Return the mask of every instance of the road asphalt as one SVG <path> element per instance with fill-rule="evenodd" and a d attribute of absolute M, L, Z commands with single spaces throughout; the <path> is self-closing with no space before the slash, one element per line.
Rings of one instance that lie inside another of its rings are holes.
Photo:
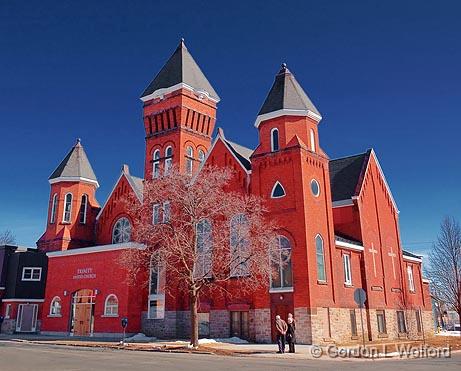
<path fill-rule="evenodd" d="M 120 350 L 101 348 L 89 348 L 0 341 L 0 371 L 37 371 L 70 370 L 74 371 L 105 370 L 115 371 L 120 370 L 136 371 L 141 370 L 198 370 L 202 371 L 215 370 L 289 370 L 293 369 L 320 370 L 364 370 L 382 371 L 397 368 L 401 371 L 410 371 L 433 370 L 440 367 L 445 371 L 452 370 L 461 371 L 461 353 L 453 353 L 451 358 L 435 359 L 421 359 L 355 360 L 331 360 L 327 359 L 311 360 L 291 358 L 289 354 L 266 357 L 258 356 L 244 357 L 222 356 L 184 353 L 168 353 Z"/>

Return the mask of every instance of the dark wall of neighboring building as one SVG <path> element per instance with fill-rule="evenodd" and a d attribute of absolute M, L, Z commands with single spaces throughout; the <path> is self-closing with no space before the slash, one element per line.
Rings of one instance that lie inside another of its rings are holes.
<path fill-rule="evenodd" d="M 2 245 L 4 246 L 0 246 L 0 287 L 6 287 L 7 276 L 8 266 L 8 258 L 11 254 L 17 248 L 14 246 Z"/>
<path fill-rule="evenodd" d="M 17 246 L 11 246 L 5 245 L 0 247 L 0 287 L 5 287 L 5 290 L 1 290 L 0 295 L 3 299 L 43 299 L 44 297 L 47 273 L 47 263 L 48 259 L 45 253 L 33 249 L 29 249 L 25 251 L 23 249 L 19 250 Z M 22 281 L 23 267 L 38 267 L 42 268 L 40 281 Z"/>

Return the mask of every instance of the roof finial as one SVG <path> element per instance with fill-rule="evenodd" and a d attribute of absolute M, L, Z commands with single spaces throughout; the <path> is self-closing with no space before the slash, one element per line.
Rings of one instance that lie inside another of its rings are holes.
<path fill-rule="evenodd" d="M 76 141 L 76 145 L 81 145 L 81 138 L 77 138 Z"/>

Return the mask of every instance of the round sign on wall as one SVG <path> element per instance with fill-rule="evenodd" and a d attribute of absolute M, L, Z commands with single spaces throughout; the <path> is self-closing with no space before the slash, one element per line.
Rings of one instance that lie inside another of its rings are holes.
<path fill-rule="evenodd" d="M 358 289 L 354 290 L 354 300 L 359 307 L 362 307 L 364 304 L 366 300 L 366 294 L 365 290 L 361 288 L 356 288 Z"/>

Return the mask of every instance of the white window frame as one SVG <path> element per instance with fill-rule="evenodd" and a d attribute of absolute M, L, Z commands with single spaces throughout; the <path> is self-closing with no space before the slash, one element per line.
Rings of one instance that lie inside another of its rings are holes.
<path fill-rule="evenodd" d="M 163 203 L 163 212 L 162 219 L 163 223 L 169 223 L 171 218 L 171 206 L 170 201 L 166 201 L 164 202 Z"/>
<path fill-rule="evenodd" d="M 187 146 L 186 149 L 186 171 L 188 175 L 192 175 L 193 171 L 194 152 L 192 146 Z"/>
<path fill-rule="evenodd" d="M 248 224 L 248 219 L 244 213 L 240 213 L 235 215 L 231 218 L 230 225 L 230 237 L 231 259 L 232 259 L 231 263 L 230 276 L 233 277 L 237 277 L 248 276 L 249 272 L 248 267 L 245 260 L 248 256 L 250 242 L 247 236 L 241 236 L 240 229 L 242 225 Z M 235 242 L 236 237 L 239 241 Z"/>
<path fill-rule="evenodd" d="M 160 276 L 166 275 L 165 266 L 157 260 L 153 256 L 151 260 L 149 274 L 149 294 L 147 306 L 147 313 L 148 319 L 163 319 L 165 310 L 165 300 L 164 287 L 161 286 L 161 281 L 165 283 L 165 279 Z M 156 293 L 152 294 L 151 290 L 152 286 L 151 282 L 152 280 L 153 266 L 154 262 L 158 266 L 156 267 L 157 277 L 157 286 Z M 156 316 L 152 316 L 151 309 L 151 302 L 155 302 L 153 301 L 157 302 L 157 308 Z"/>
<path fill-rule="evenodd" d="M 343 258 L 344 278 L 344 284 L 350 286 L 352 286 L 352 280 L 351 261 L 351 255 L 349 254 L 343 254 Z"/>
<path fill-rule="evenodd" d="M 165 155 L 164 170 L 164 174 L 167 175 L 168 175 L 171 169 L 172 165 L 172 161 L 173 151 L 172 146 L 168 146 L 165 150 Z"/>
<path fill-rule="evenodd" d="M 123 243 L 131 241 L 132 232 L 133 232 L 132 228 L 133 228 L 131 223 L 129 219 L 125 216 L 121 216 L 123 217 L 118 218 L 115 222 L 112 229 L 112 244 Z M 114 233 L 117 225 L 121 220 L 125 219 L 126 219 L 130 228 L 130 235 L 128 241 L 115 241 L 115 237 Z"/>
<path fill-rule="evenodd" d="M 83 194 L 81 200 L 80 208 L 79 213 L 79 223 L 83 225 L 86 224 L 87 218 L 88 199 L 88 195 L 87 194 Z M 83 214 L 83 222 L 81 219 L 81 209 L 83 204 L 83 200 L 85 200 Z"/>
<path fill-rule="evenodd" d="M 313 129 L 310 129 L 310 139 L 311 145 L 310 147 L 312 152 L 316 152 L 316 147 L 315 134 Z"/>
<path fill-rule="evenodd" d="M 410 292 L 415 292 L 415 284 L 414 279 L 413 268 L 411 265 L 407 265 L 407 275 L 409 287 Z"/>
<path fill-rule="evenodd" d="M 272 274 L 270 280 L 270 292 L 293 292 L 293 276 L 292 253 L 292 245 L 290 239 L 283 235 L 278 235 L 276 238 L 277 242 L 277 246 L 279 253 L 277 257 L 277 261 L 270 264 L 276 263 L 278 267 L 278 272 L 280 279 L 280 287 L 272 287 Z M 287 248 L 282 249 L 281 239 L 284 239 L 288 241 L 289 250 L 289 263 L 291 267 L 291 286 L 284 286 L 285 270 L 286 267 L 283 267 L 283 255 L 282 250 L 288 250 Z"/>
<path fill-rule="evenodd" d="M 60 317 L 62 316 L 61 312 L 62 308 L 62 302 L 60 297 L 58 296 L 54 296 L 50 304 L 49 315 L 51 317 Z M 55 303 L 59 303 L 58 309 L 59 307 L 59 313 L 53 313 L 54 309 L 56 308 Z"/>
<path fill-rule="evenodd" d="M 71 223 L 72 217 L 72 212 L 73 194 L 69 192 L 65 194 L 64 200 L 64 204 L 63 213 L 62 222 L 67 224 L 70 223 Z M 70 196 L 69 209 L 67 212 L 67 207 L 68 203 L 67 200 L 67 196 Z M 68 214 L 68 218 L 66 218 L 66 214 Z"/>
<path fill-rule="evenodd" d="M 327 282 L 326 268 L 325 249 L 324 241 L 323 237 L 319 234 L 318 233 L 315 237 L 314 242 L 315 247 L 316 259 L 317 280 L 322 283 Z M 317 241 L 319 237 L 321 241 L 322 252 L 321 256 L 323 264 L 323 278 L 320 278 L 319 273 L 319 253 L 317 250 Z"/>
<path fill-rule="evenodd" d="M 206 156 L 205 157 L 205 152 L 201 149 L 199 149 L 198 152 L 198 159 L 201 165 L 204 161 Z"/>
<path fill-rule="evenodd" d="M 11 311 L 12 305 L 10 304 L 6 304 L 5 313 L 5 319 L 9 319 L 11 315 Z"/>
<path fill-rule="evenodd" d="M 42 269 L 41 267 L 23 267 L 22 276 L 22 281 L 41 281 L 41 277 Z M 25 278 L 25 274 L 26 270 L 30 270 L 30 278 Z M 38 279 L 34 278 L 33 279 L 34 274 L 37 270 L 39 272 L 39 276 Z"/>
<path fill-rule="evenodd" d="M 286 192 L 284 187 L 283 186 L 280 181 L 277 180 L 274 184 L 274 185 L 271 191 L 271 198 L 274 199 L 282 198 L 286 196 Z M 274 192 L 278 184 L 282 189 L 284 194 L 280 196 L 274 196 Z"/>
<path fill-rule="evenodd" d="M 210 220 L 205 218 L 199 221 L 196 226 L 196 261 L 194 267 L 194 276 L 198 277 L 202 277 L 209 278 L 212 276 L 212 264 L 213 242 L 213 225 Z M 207 223 L 209 227 L 209 231 L 202 230 L 202 232 L 199 232 L 199 226 L 203 223 Z M 198 235 L 203 232 L 203 237 Z M 199 242 L 199 238 L 203 240 Z M 203 239 L 207 237 L 207 240 Z M 203 246 L 201 245 L 203 242 Z"/>
<path fill-rule="evenodd" d="M 119 301 L 118 297 L 114 294 L 108 294 L 105 300 L 104 307 L 104 316 L 107 317 L 118 317 L 119 315 Z M 108 303 L 110 298 L 115 298 L 116 302 L 116 304 L 110 304 Z M 115 307 L 116 311 L 116 313 L 113 313 Z M 109 313 L 109 309 L 110 307 L 111 311 Z"/>
<path fill-rule="evenodd" d="M 314 197 L 319 197 L 321 192 L 320 187 L 320 183 L 314 178 L 313 178 L 310 183 L 311 193 L 312 193 Z M 318 189 L 318 192 L 316 193 L 313 192 L 312 185 L 315 184 L 316 184 Z"/>
<path fill-rule="evenodd" d="M 271 150 L 271 152 L 275 152 L 280 150 L 280 133 L 278 128 L 272 128 L 270 132 Z M 274 144 L 274 140 L 273 133 L 276 132 L 277 132 L 277 148 L 275 148 Z"/>
<path fill-rule="evenodd" d="M 160 175 L 160 150 L 158 149 L 156 149 L 153 154 L 152 177 L 154 179 L 158 178 Z"/>
<path fill-rule="evenodd" d="M 160 213 L 161 205 L 158 203 L 154 203 L 152 209 L 152 223 L 153 225 L 157 225 L 160 224 Z"/>
<path fill-rule="evenodd" d="M 54 224 L 56 221 L 56 215 L 58 203 L 58 195 L 59 194 L 55 193 L 52 198 L 51 212 L 50 215 L 50 224 Z"/>

